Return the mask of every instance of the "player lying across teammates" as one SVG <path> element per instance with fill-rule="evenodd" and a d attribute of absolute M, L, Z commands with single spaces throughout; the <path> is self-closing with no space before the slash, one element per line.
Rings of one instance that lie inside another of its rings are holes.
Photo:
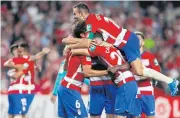
<path fill-rule="evenodd" d="M 17 40 L 11 45 L 10 52 L 12 53 L 13 57 L 4 63 L 4 67 L 9 68 L 8 75 L 10 78 L 10 86 L 8 90 L 8 100 L 9 104 L 8 113 L 8 118 L 25 118 L 33 99 L 34 98 L 35 88 L 34 80 L 35 76 L 35 73 L 34 68 L 41 69 L 35 65 L 35 60 L 37 60 L 39 59 L 46 54 L 50 52 L 50 49 L 46 48 L 45 47 L 42 51 L 35 55 L 34 56 L 30 55 L 29 50 L 30 47 L 29 47 L 28 43 L 22 40 Z"/>

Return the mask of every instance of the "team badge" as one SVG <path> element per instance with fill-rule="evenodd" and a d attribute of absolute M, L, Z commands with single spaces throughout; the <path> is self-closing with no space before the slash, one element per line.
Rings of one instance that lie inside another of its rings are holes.
<path fill-rule="evenodd" d="M 86 30 L 87 32 L 92 30 L 92 26 L 93 25 L 89 24 L 86 26 Z"/>
<path fill-rule="evenodd" d="M 159 65 L 157 59 L 154 59 L 154 63 L 156 66 Z"/>

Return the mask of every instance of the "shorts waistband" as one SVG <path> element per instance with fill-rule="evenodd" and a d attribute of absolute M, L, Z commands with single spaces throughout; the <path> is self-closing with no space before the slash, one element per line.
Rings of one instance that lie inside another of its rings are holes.
<path fill-rule="evenodd" d="M 110 84 L 115 84 L 111 81 L 113 80 L 101 80 L 99 81 L 91 81 L 90 84 L 92 86 L 98 86 Z"/>
<path fill-rule="evenodd" d="M 124 84 L 135 80 L 135 78 L 133 77 L 128 77 L 130 78 L 126 78 L 126 79 L 121 81 L 118 83 L 118 87 L 122 86 Z"/>

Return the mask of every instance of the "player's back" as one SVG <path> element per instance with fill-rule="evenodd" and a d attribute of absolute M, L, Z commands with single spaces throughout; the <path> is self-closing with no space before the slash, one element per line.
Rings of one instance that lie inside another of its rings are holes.
<path fill-rule="evenodd" d="M 96 46 L 96 49 L 93 51 L 89 51 L 92 57 L 93 56 L 98 56 L 102 58 L 108 65 L 108 66 L 123 65 L 121 64 L 125 63 L 125 61 L 119 50 L 114 47 L 97 46 Z"/>
<path fill-rule="evenodd" d="M 148 68 L 150 68 L 160 72 L 160 67 L 157 60 L 154 55 L 155 54 L 153 54 L 149 52 L 146 51 L 141 54 L 141 58 L 143 65 L 147 67 Z M 143 94 L 149 94 L 151 95 L 155 93 L 153 92 L 154 90 L 152 85 L 151 78 L 147 78 L 147 79 L 139 81 L 138 80 L 138 85 L 139 89 L 138 87 L 140 93 Z M 138 78 L 140 77 L 136 76 L 136 80 L 140 79 Z"/>
<path fill-rule="evenodd" d="M 88 31 L 90 31 L 94 33 L 97 32 L 101 32 L 103 35 L 104 40 L 109 43 L 116 45 L 114 46 L 118 46 L 122 47 L 124 45 L 118 45 L 120 44 L 125 41 L 125 42 L 127 41 L 129 37 L 131 32 L 128 30 L 118 26 L 113 20 L 101 14 L 90 14 L 86 20 L 87 30 Z"/>
<path fill-rule="evenodd" d="M 90 55 L 93 56 L 98 56 L 102 58 L 108 65 L 108 66 L 113 67 L 111 66 L 121 65 L 125 63 L 126 62 L 122 55 L 118 49 L 114 47 L 108 47 L 100 46 L 96 46 L 95 50 L 93 51 L 89 50 Z M 129 70 L 125 70 L 127 71 L 118 71 L 116 74 L 115 78 L 118 78 L 115 81 L 115 83 L 119 83 L 122 80 L 127 78 L 131 78 L 131 80 L 134 80 L 134 76 L 132 72 Z"/>
<path fill-rule="evenodd" d="M 27 67 L 23 70 L 24 74 L 19 78 L 15 80 L 13 79 L 11 79 L 11 83 L 9 88 L 8 93 L 30 93 L 35 92 L 34 76 L 35 76 L 34 68 L 35 68 L 34 66 L 34 62 L 33 61 L 29 61 L 29 56 L 25 56 L 21 57 L 17 57 L 12 59 L 12 60 L 15 65 L 18 64 L 22 64 L 22 65 Z M 12 74 L 16 72 L 16 70 L 14 69 L 10 69 L 9 71 L 10 73 L 8 74 Z"/>
<path fill-rule="evenodd" d="M 68 88 L 69 88 L 80 91 L 81 87 L 82 87 L 83 81 L 85 77 L 82 69 L 82 65 L 91 64 L 91 59 L 89 57 L 83 56 L 73 56 L 70 54 L 68 58 L 67 73 L 65 77 L 63 79 L 61 83 L 64 86 Z"/>

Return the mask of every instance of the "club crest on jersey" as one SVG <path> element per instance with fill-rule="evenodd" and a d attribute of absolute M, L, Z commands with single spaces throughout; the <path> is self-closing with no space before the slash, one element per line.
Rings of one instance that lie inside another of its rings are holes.
<path fill-rule="evenodd" d="M 86 57 L 86 61 L 91 61 L 91 58 L 87 56 Z"/>
<path fill-rule="evenodd" d="M 154 63 L 156 66 L 159 65 L 157 59 L 154 59 Z"/>
<path fill-rule="evenodd" d="M 93 25 L 89 24 L 86 26 L 86 30 L 87 32 L 92 30 L 92 26 Z"/>
<path fill-rule="evenodd" d="M 89 48 L 92 53 L 96 48 L 96 46 L 95 45 L 91 45 L 90 48 Z"/>

